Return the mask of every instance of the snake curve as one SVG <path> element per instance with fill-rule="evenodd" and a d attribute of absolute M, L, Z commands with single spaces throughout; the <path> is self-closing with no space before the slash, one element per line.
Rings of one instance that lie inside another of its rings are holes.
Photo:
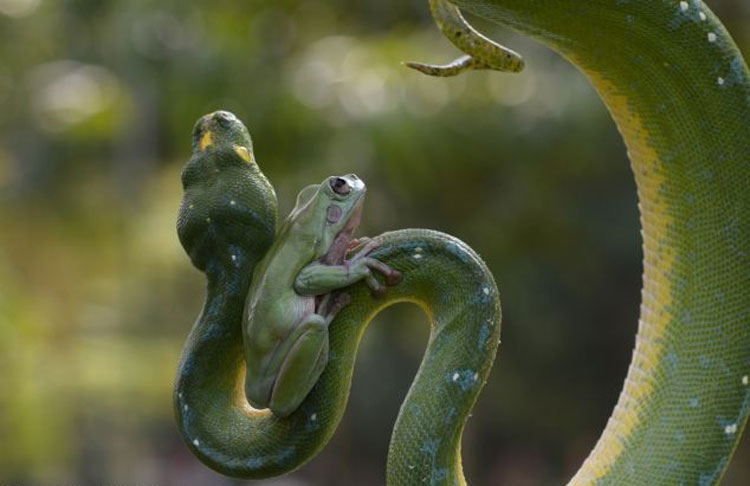
<path fill-rule="evenodd" d="M 592 83 L 612 115 L 626 143 L 638 190 L 644 252 L 641 312 L 633 357 L 620 398 L 598 443 L 569 484 L 656 485 L 718 484 L 744 429 L 750 409 L 750 111 L 750 73 L 736 45 L 715 15 L 700 0 L 455 0 L 457 7 L 528 35 L 548 45 L 578 67 Z M 392 486 L 466 484 L 461 467 L 460 438 L 465 420 L 488 374 L 499 338 L 500 309 L 493 277 L 473 251 L 454 237 L 426 230 L 404 230 L 380 235 L 382 245 L 373 255 L 407 275 L 383 300 L 372 299 L 361 285 L 352 287 L 353 302 L 338 316 L 331 329 L 331 358 L 320 380 L 298 411 L 283 420 L 248 407 L 240 394 L 242 373 L 240 325 L 244 296 L 253 268 L 273 238 L 276 202 L 272 190 L 251 155 L 241 164 L 182 180 L 186 190 L 177 227 L 182 244 L 208 280 L 206 303 L 185 345 L 173 394 L 178 426 L 190 449 L 206 464 L 228 475 L 251 478 L 269 477 L 295 469 L 315 455 L 330 438 L 345 408 L 357 345 L 369 321 L 382 307 L 407 300 L 423 307 L 432 325 L 427 351 L 397 420 L 388 456 L 387 483 Z M 188 166 L 206 166 L 216 157 L 229 158 L 222 146 L 198 143 Z M 429 277 L 437 271 L 446 276 L 442 284 Z"/>

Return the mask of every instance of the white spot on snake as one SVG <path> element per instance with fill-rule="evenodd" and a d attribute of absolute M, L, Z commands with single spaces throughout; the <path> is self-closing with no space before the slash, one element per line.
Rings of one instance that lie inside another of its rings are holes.
<path fill-rule="evenodd" d="M 194 446 L 198 447 L 199 445 L 199 441 L 198 439 L 194 439 L 193 442 Z"/>
<path fill-rule="evenodd" d="M 188 207 L 190 208 L 188 209 L 192 209 L 194 208 L 194 204 L 190 204 Z"/>
<path fill-rule="evenodd" d="M 458 381 L 458 380 L 460 376 L 458 372 L 454 373 L 452 377 L 452 381 L 454 382 Z"/>
<path fill-rule="evenodd" d="M 312 421 L 316 421 L 317 419 L 317 415 L 318 414 L 315 413 L 311 414 L 310 419 Z"/>
<path fill-rule="evenodd" d="M 700 20 L 702 21 L 706 21 L 707 17 L 705 13 L 704 12 L 700 12 L 699 15 Z"/>
<path fill-rule="evenodd" d="M 715 33 L 713 32 L 709 32 L 707 35 L 707 37 L 708 41 L 712 43 L 716 41 L 717 39 L 717 37 Z"/>
<path fill-rule="evenodd" d="M 424 256 L 418 253 L 415 253 L 413 256 L 413 258 L 418 260 L 422 258 Z"/>
<path fill-rule="evenodd" d="M 424 250 L 420 247 L 416 247 L 415 250 L 416 253 L 420 253 Z"/>
<path fill-rule="evenodd" d="M 700 403 L 698 398 L 691 398 L 689 402 L 690 407 L 693 408 L 698 408 Z"/>
<path fill-rule="evenodd" d="M 413 465 L 408 465 L 408 467 L 411 471 L 412 470 L 416 467 Z"/>
<path fill-rule="evenodd" d="M 232 254 L 231 257 L 232 261 L 235 262 L 237 261 L 237 256 L 234 254 Z"/>
<path fill-rule="evenodd" d="M 725 425 L 724 430 L 725 434 L 730 435 L 734 435 L 737 431 L 737 424 L 736 424 Z"/>
<path fill-rule="evenodd" d="M 490 293 L 490 289 L 488 287 L 484 287 L 483 290 L 482 290 L 485 295 L 489 295 Z"/>
<path fill-rule="evenodd" d="M 234 206 L 236 203 L 236 201 L 234 200 L 230 200 L 230 205 Z"/>
<path fill-rule="evenodd" d="M 683 12 L 688 10 L 689 6 L 689 4 L 685 1 L 681 1 L 679 5 L 680 5 L 680 8 Z"/>
<path fill-rule="evenodd" d="M 478 373 L 475 372 L 473 375 L 473 380 L 476 381 L 477 381 L 479 376 Z"/>
<path fill-rule="evenodd" d="M 717 83 L 721 86 L 722 84 L 723 86 L 725 81 L 724 78 L 720 77 L 719 77 L 717 79 Z"/>
<path fill-rule="evenodd" d="M 206 217 L 205 221 L 207 222 L 205 223 L 211 223 L 211 219 L 210 217 Z"/>
<path fill-rule="evenodd" d="M 178 398 L 182 399 L 183 396 L 181 392 L 178 393 Z"/>
<path fill-rule="evenodd" d="M 746 386 L 750 385 L 750 377 L 747 375 L 746 375 L 742 377 L 742 384 Z"/>
<path fill-rule="evenodd" d="M 183 407 L 184 411 L 187 412 L 188 410 L 188 406 L 186 403 Z"/>

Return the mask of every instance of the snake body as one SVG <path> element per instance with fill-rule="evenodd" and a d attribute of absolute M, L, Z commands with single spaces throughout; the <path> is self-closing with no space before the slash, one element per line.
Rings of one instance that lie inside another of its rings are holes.
<path fill-rule="evenodd" d="M 358 344 L 369 322 L 382 308 L 407 300 L 423 307 L 433 327 L 425 357 L 396 424 L 388 469 L 396 478 L 407 473 L 451 485 L 460 480 L 460 439 L 464 424 L 492 365 L 499 340 L 500 309 L 497 290 L 492 275 L 478 256 L 466 245 L 449 235 L 427 230 L 403 230 L 376 236 L 379 246 L 369 255 L 404 273 L 404 281 L 389 290 L 385 298 L 375 298 L 364 283 L 350 287 L 351 302 L 339 313 L 329 331 L 329 360 L 320 378 L 301 406 L 288 417 L 278 418 L 267 410 L 253 410 L 247 403 L 243 388 L 245 368 L 242 341 L 242 317 L 252 272 L 273 241 L 276 216 L 275 194 L 256 164 L 247 130 L 229 113 L 219 112 L 203 117 L 195 126 L 193 155 L 183 171 L 184 195 L 178 218 L 179 239 L 196 267 L 207 275 L 206 303 L 185 344 L 174 390 L 174 404 L 179 429 L 190 449 L 207 465 L 227 475 L 249 478 L 269 477 L 295 469 L 319 452 L 331 437 L 345 410 Z M 407 445 L 416 442 L 420 447 L 414 451 Z"/>
<path fill-rule="evenodd" d="M 643 240 L 644 264 L 641 314 L 634 354 L 621 396 L 595 449 L 572 480 L 571 484 L 661 485 L 674 484 L 718 484 L 746 423 L 750 405 L 750 184 L 750 83 L 747 67 L 731 37 L 711 11 L 700 1 L 646 0 L 456 0 L 457 6 L 537 38 L 566 57 L 588 77 L 611 112 L 627 145 L 638 190 Z"/>
<path fill-rule="evenodd" d="M 601 439 L 569 484 L 656 485 L 717 485 L 731 457 L 750 413 L 750 107 L 750 74 L 732 39 L 712 12 L 698 0 L 455 0 L 458 7 L 530 35 L 555 49 L 583 71 L 605 102 L 625 139 L 637 183 L 643 233 L 644 268 L 641 313 L 633 358 L 621 395 Z M 227 209 L 226 184 L 208 184 L 201 177 L 186 181 L 180 218 L 181 242 L 208 280 L 206 304 L 189 337 L 178 372 L 174 398 L 179 427 L 191 450 L 208 465 L 228 475 L 256 478 L 292 471 L 320 450 L 332 434 L 345 407 L 357 345 L 367 324 L 380 309 L 398 301 L 414 301 L 424 308 L 433 326 L 427 351 L 397 420 L 388 456 L 387 481 L 390 486 L 465 484 L 460 463 L 460 437 L 464 422 L 489 371 L 499 337 L 499 304 L 492 276 L 473 251 L 453 237 L 424 230 L 408 230 L 380 235 L 383 245 L 372 255 L 402 272 L 406 279 L 382 300 L 374 300 L 361 285 L 352 287 L 353 300 L 331 325 L 331 356 L 320 380 L 298 410 L 284 420 L 249 408 L 242 397 L 241 314 L 250 274 L 273 237 L 275 202 L 252 157 L 235 173 L 215 172 L 214 182 L 242 174 L 247 207 Z M 189 165 L 209 163 L 221 148 L 199 143 Z M 193 229 L 192 238 L 182 238 L 185 227 Z"/>

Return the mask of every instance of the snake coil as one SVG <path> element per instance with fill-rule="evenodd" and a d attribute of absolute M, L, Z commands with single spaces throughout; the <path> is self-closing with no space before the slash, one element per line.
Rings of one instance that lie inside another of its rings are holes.
<path fill-rule="evenodd" d="M 454 0 L 455 6 L 538 39 L 566 57 L 588 77 L 609 109 L 627 145 L 637 185 L 643 232 L 644 269 L 641 314 L 633 358 L 620 398 L 597 445 L 571 481 L 571 485 L 718 485 L 750 414 L 750 80 L 747 65 L 723 25 L 700 0 Z M 433 326 L 427 352 L 400 412 L 389 451 L 386 481 L 392 486 L 465 484 L 460 462 L 460 437 L 464 422 L 489 371 L 499 336 L 499 304 L 493 278 L 474 251 L 453 237 L 425 230 L 407 230 L 381 235 L 382 246 L 373 255 L 403 273 L 406 279 L 379 302 L 358 285 L 352 289 L 353 300 L 331 326 L 329 364 L 301 408 L 284 420 L 249 408 L 241 395 L 242 372 L 241 315 L 251 271 L 273 238 L 276 206 L 273 191 L 254 163 L 247 131 L 236 127 L 225 137 L 220 115 L 198 122 L 194 142 L 194 155 L 183 173 L 185 192 L 178 225 L 181 240 L 195 265 L 207 274 L 207 300 L 186 344 L 176 380 L 174 400 L 179 428 L 190 449 L 206 464 L 226 474 L 253 479 L 294 470 L 319 451 L 332 435 L 345 407 L 357 346 L 367 324 L 380 309 L 397 301 L 412 301 L 424 308 Z"/>

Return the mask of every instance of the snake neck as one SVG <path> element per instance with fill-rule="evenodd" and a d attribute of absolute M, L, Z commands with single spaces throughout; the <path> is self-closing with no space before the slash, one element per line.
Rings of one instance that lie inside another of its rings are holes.
<path fill-rule="evenodd" d="M 312 455 L 308 448 L 312 443 L 305 434 L 290 435 L 289 431 L 300 427 L 305 418 L 299 414 L 283 422 L 276 419 L 269 411 L 252 409 L 246 401 L 242 387 L 245 370 L 242 335 L 242 322 L 245 298 L 256 261 L 250 261 L 234 269 L 207 267 L 207 292 L 205 304 L 187 340 L 179 366 L 174 391 L 174 404 L 178 427 L 187 445 L 198 458 L 213 469 L 229 476 L 247 478 L 263 478 L 278 475 L 296 468 Z"/>
<path fill-rule="evenodd" d="M 222 437 L 222 429 L 208 426 L 202 422 L 208 420 L 224 419 L 234 414 L 238 406 L 236 398 L 236 380 L 242 368 L 242 345 L 241 326 L 245 297 L 254 265 L 250 264 L 243 271 L 211 266 L 206 269 L 207 281 L 206 299 L 202 310 L 189 336 L 183 352 L 175 385 L 175 410 L 180 428 L 187 439 L 188 444 L 199 457 L 205 455 L 208 448 L 227 437 Z"/>

